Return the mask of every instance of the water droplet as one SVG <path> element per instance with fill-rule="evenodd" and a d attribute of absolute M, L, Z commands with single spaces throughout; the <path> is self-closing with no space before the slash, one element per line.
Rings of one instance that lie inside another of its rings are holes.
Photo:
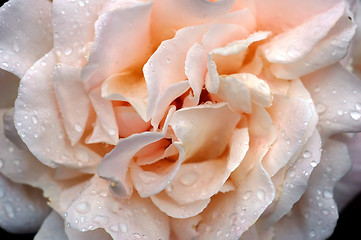
<path fill-rule="evenodd" d="M 79 213 L 84 214 L 89 213 L 90 211 L 90 204 L 87 202 L 81 202 L 76 205 L 76 209 Z"/>
<path fill-rule="evenodd" d="M 257 197 L 260 201 L 264 201 L 265 199 L 265 194 L 264 190 L 259 190 L 257 193 Z"/>
<path fill-rule="evenodd" d="M 166 189 L 167 192 L 172 192 L 173 190 L 173 185 L 171 184 L 167 186 Z"/>
<path fill-rule="evenodd" d="M 132 236 L 136 239 L 140 239 L 141 237 L 142 236 L 138 233 L 133 233 L 133 235 Z"/>
<path fill-rule="evenodd" d="M 112 129 L 108 131 L 108 134 L 112 136 L 116 134 L 116 131 Z"/>
<path fill-rule="evenodd" d="M 333 194 L 332 191 L 329 190 L 325 190 L 323 193 L 323 197 L 327 199 L 329 199 L 333 198 Z"/>
<path fill-rule="evenodd" d="M 316 105 L 316 109 L 319 114 L 320 114 L 326 111 L 327 108 L 324 104 L 320 103 Z"/>
<path fill-rule="evenodd" d="M 108 196 L 108 192 L 104 191 L 102 191 L 98 194 L 102 197 L 107 197 Z"/>
<path fill-rule="evenodd" d="M 243 195 L 243 199 L 246 200 L 250 199 L 252 194 L 252 191 L 246 191 Z"/>
<path fill-rule="evenodd" d="M 126 233 L 127 233 L 127 225 L 124 223 L 120 223 L 120 228 L 121 232 Z"/>
<path fill-rule="evenodd" d="M 9 218 L 15 218 L 15 215 L 14 211 L 13 206 L 8 203 L 4 204 L 4 207 L 5 211 Z"/>
<path fill-rule="evenodd" d="M 342 109 L 338 109 L 337 112 L 338 115 L 341 116 L 343 115 L 343 110 Z"/>
<path fill-rule="evenodd" d="M 13 146 L 9 146 L 8 149 L 8 151 L 12 153 L 13 151 L 14 153 L 14 147 Z"/>
<path fill-rule="evenodd" d="M 303 157 L 306 158 L 310 158 L 312 156 L 311 151 L 310 153 L 307 149 L 305 152 L 304 150 Z"/>
<path fill-rule="evenodd" d="M 38 117 L 34 115 L 34 117 L 33 115 L 31 119 L 33 123 L 33 124 L 37 124 L 38 122 Z"/>
<path fill-rule="evenodd" d="M 2 159 L 0 159 L 0 169 L 4 167 L 4 160 Z"/>
<path fill-rule="evenodd" d="M 19 46 L 16 41 L 15 43 L 14 41 L 13 45 L 13 49 L 15 52 L 19 52 Z"/>
<path fill-rule="evenodd" d="M 181 183 L 187 186 L 193 185 L 198 179 L 199 178 L 199 174 L 196 172 L 190 171 L 192 172 L 189 172 L 183 175 L 180 180 Z"/>
<path fill-rule="evenodd" d="M 60 37 L 60 34 L 57 32 L 54 33 L 54 38 L 56 39 Z"/>
<path fill-rule="evenodd" d="M 311 230 L 309 234 L 310 237 L 313 238 L 317 235 L 316 234 L 314 230 Z"/>
<path fill-rule="evenodd" d="M 288 174 L 290 177 L 294 177 L 295 175 L 295 171 L 294 170 L 290 170 Z"/>
<path fill-rule="evenodd" d="M 359 120 L 361 116 L 361 114 L 359 112 L 355 111 L 351 111 L 350 114 L 352 119 L 357 120 Z"/>
<path fill-rule="evenodd" d="M 286 144 L 289 145 L 291 144 L 291 141 L 289 137 L 286 141 Z"/>
<path fill-rule="evenodd" d="M 313 161 L 312 160 L 310 164 L 312 167 L 316 167 L 317 166 L 317 162 Z"/>
<path fill-rule="evenodd" d="M 65 55 L 67 56 L 71 54 L 73 49 L 71 48 L 73 47 L 67 47 L 64 52 Z"/>
<path fill-rule="evenodd" d="M 9 67 L 9 64 L 7 62 L 3 62 L 2 65 L 5 67 Z"/>
<path fill-rule="evenodd" d="M 77 123 L 76 125 L 75 123 L 75 130 L 80 133 L 82 130 L 82 126 L 81 125 Z"/>
<path fill-rule="evenodd" d="M 328 215 L 329 214 L 329 210 L 325 209 L 323 209 L 322 212 L 324 215 Z"/>
<path fill-rule="evenodd" d="M 361 110 L 361 103 L 356 103 L 355 106 L 356 111 L 357 110 Z"/>
<path fill-rule="evenodd" d="M 82 1 L 79 1 L 78 4 L 81 8 L 82 7 L 86 4 Z"/>

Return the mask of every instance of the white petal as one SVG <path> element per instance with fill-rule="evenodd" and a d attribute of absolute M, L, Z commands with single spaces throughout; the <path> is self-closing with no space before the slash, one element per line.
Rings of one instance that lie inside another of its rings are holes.
<path fill-rule="evenodd" d="M 53 211 L 46 217 L 39 230 L 36 235 L 35 234 L 34 240 L 46 240 L 50 239 L 57 240 L 68 240 L 64 227 L 65 227 L 64 220 L 57 212 Z"/>

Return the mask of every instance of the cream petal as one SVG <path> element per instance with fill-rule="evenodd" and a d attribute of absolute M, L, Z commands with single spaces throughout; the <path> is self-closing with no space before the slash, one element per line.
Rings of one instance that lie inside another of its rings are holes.
<path fill-rule="evenodd" d="M 57 64 L 54 70 L 52 79 L 53 81 L 55 93 L 60 112 L 64 123 L 64 127 L 73 147 L 78 142 L 83 135 L 85 128 L 88 119 L 90 107 L 90 102 L 84 87 L 83 83 L 80 78 L 80 68 L 70 66 L 63 64 Z"/>
<path fill-rule="evenodd" d="M 58 213 L 53 210 L 46 218 L 42 224 L 39 230 L 36 235 L 35 234 L 34 240 L 46 240 L 50 239 L 57 240 L 68 240 L 68 238 L 65 232 L 64 226 L 64 220 Z"/>
<path fill-rule="evenodd" d="M 130 239 L 140 237 L 151 239 L 167 239 L 170 233 L 168 217 L 162 213 L 153 205 L 149 199 L 143 199 L 135 194 L 128 200 L 115 198 L 109 191 L 108 182 L 96 176 L 94 176 L 83 189 L 69 206 L 67 212 L 65 219 L 71 228 L 81 231 L 87 231 L 98 228 L 104 228 L 106 232 L 110 234 L 113 239 Z"/>
<path fill-rule="evenodd" d="M 306 191 L 301 198 L 293 207 L 290 213 L 277 222 L 275 226 L 275 238 L 280 239 L 290 239 L 291 235 L 293 239 L 326 239 L 332 234 L 338 218 L 338 211 L 333 196 L 333 191 L 335 183 L 348 172 L 351 166 L 351 161 L 348 154 L 346 145 L 340 142 L 333 140 L 328 140 L 325 145 L 321 160 L 310 176 L 308 187 Z"/>
<path fill-rule="evenodd" d="M 152 4 L 151 2 L 142 2 L 144 3 L 122 8 L 118 8 L 110 12 L 102 14 L 95 23 L 95 36 L 93 48 L 89 57 L 89 61 L 84 67 L 82 71 L 82 78 L 88 90 L 95 88 L 100 84 L 108 77 L 116 73 L 121 72 L 127 69 L 144 63 L 150 49 L 150 45 L 145 43 L 150 43 L 149 39 L 150 35 L 149 31 L 150 15 Z M 128 39 L 134 39 L 131 41 Z"/>
<path fill-rule="evenodd" d="M 349 46 L 351 40 L 355 33 L 356 25 L 349 19 L 351 14 L 351 13 L 345 10 L 344 14 L 335 25 L 329 32 L 327 36 L 315 46 L 309 54 L 303 57 L 300 61 L 292 63 L 286 64 L 272 64 L 270 67 L 271 71 L 276 77 L 284 79 L 294 79 L 309 73 L 313 72 L 322 68 L 329 65 L 336 63 L 346 56 Z M 308 40 L 310 37 L 307 37 Z"/>
<path fill-rule="evenodd" d="M 200 200 L 185 204 L 180 204 L 178 203 L 170 197 L 164 191 L 150 197 L 154 205 L 158 207 L 161 211 L 165 213 L 169 216 L 175 218 L 189 218 L 195 216 L 200 213 L 206 208 L 210 201 L 210 199 Z"/>
<path fill-rule="evenodd" d="M 230 137 L 240 119 L 240 116 L 230 108 L 228 104 L 221 103 L 219 104 L 208 104 L 190 108 L 186 108 L 176 111 L 173 115 L 170 121 L 170 124 L 177 138 L 187 150 L 186 149 L 187 154 L 186 159 L 193 158 L 198 160 L 205 159 L 213 159 L 218 157 L 225 149 L 228 143 Z"/>
<path fill-rule="evenodd" d="M 86 57 L 88 53 L 84 48 L 87 43 L 93 41 L 94 37 L 94 24 L 98 17 L 100 11 L 106 0 L 92 0 L 84 1 L 80 0 L 72 1 L 54 0 L 52 3 L 52 22 L 54 34 L 54 48 L 60 62 L 71 66 L 82 67 L 87 61 Z"/>
<path fill-rule="evenodd" d="M 312 117 L 312 111 L 310 105 L 307 100 L 300 98 L 295 98 L 279 95 L 274 95 L 274 101 L 272 105 L 268 110 L 276 127 L 277 133 L 277 138 L 262 161 L 262 163 L 267 172 L 272 176 L 278 172 L 278 170 L 285 166 L 289 162 L 293 155 L 298 153 L 302 146 L 302 140 L 308 127 L 308 123 Z M 293 110 L 297 108 L 297 112 Z"/>
<path fill-rule="evenodd" d="M 19 78 L 9 72 L 6 71 L 2 69 L 0 69 L 0 93 L 1 99 L 0 104 L 0 108 L 8 108 L 12 107 L 17 96 L 17 92 L 19 85 Z"/>
<path fill-rule="evenodd" d="M 53 86 L 51 79 L 56 60 L 53 52 L 50 52 L 32 66 L 22 79 L 20 84 L 18 97 L 15 102 L 15 109 L 14 118 L 15 126 L 20 136 L 29 149 L 37 158 L 40 161 L 46 165 L 53 167 L 58 164 L 93 172 L 101 157 L 94 152 L 79 143 L 74 146 L 71 146 L 66 136 L 63 126 L 62 120 L 60 119 L 55 94 L 52 90 Z M 35 99 L 34 96 L 42 96 Z"/>
<path fill-rule="evenodd" d="M 98 170 L 99 175 L 103 178 L 107 179 L 111 181 L 111 188 L 115 194 L 122 198 L 126 198 L 131 196 L 132 190 L 132 185 L 129 178 L 128 171 L 128 167 L 130 162 L 135 154 L 141 149 L 145 146 L 152 143 L 157 141 L 163 138 L 163 134 L 156 132 L 145 132 L 138 134 L 134 134 L 127 138 L 120 140 L 119 142 L 111 152 L 106 155 L 100 164 Z"/>
<path fill-rule="evenodd" d="M 65 232 L 69 240 L 100 240 L 98 239 L 107 240 L 113 240 L 113 239 L 110 234 L 109 234 L 104 230 L 105 229 L 99 228 L 95 230 L 82 231 L 73 229 L 69 227 L 65 227 Z"/>
<path fill-rule="evenodd" d="M 283 64 L 293 63 L 302 59 L 311 52 L 314 47 L 323 39 L 342 16 L 346 9 L 346 4 L 344 1 L 340 1 L 328 10 L 317 15 L 300 25 L 287 32 L 278 35 L 268 43 L 262 47 L 267 60 L 272 63 L 285 63 Z"/>
<path fill-rule="evenodd" d="M 46 203 L 46 199 L 42 196 L 42 192 L 38 189 L 33 188 L 29 186 L 11 182 L 11 181 L 0 174 L 0 206 L 2 206 L 0 212 L 0 226 L 8 232 L 17 233 L 31 233 L 37 231 L 42 222 L 49 212 L 49 208 Z"/>
<path fill-rule="evenodd" d="M 194 43 L 191 47 L 187 53 L 185 64 L 185 73 L 188 79 L 189 84 L 193 91 L 193 97 L 190 99 L 196 104 L 200 103 L 199 102 L 200 95 L 204 85 L 205 77 L 207 69 L 206 70 L 207 62 L 207 55 L 206 51 L 203 46 L 198 43 Z"/>
<path fill-rule="evenodd" d="M 319 164 L 321 156 L 321 140 L 318 132 L 315 130 L 313 135 L 311 136 L 309 140 L 303 148 L 298 158 L 292 165 L 288 167 L 284 176 L 283 177 L 281 186 L 279 186 L 279 193 L 278 198 L 273 207 L 272 213 L 261 220 L 261 224 L 267 228 L 275 223 L 291 210 L 292 206 L 300 199 L 302 195 L 306 190 L 308 186 L 308 182 L 310 175 L 315 167 Z"/>
<path fill-rule="evenodd" d="M 102 97 L 109 100 L 124 101 L 129 102 L 134 108 L 144 121 L 148 121 L 147 116 L 146 110 L 148 101 L 148 93 L 146 83 L 143 79 L 145 78 L 126 72 L 118 74 L 115 74 L 106 79 L 103 83 L 101 87 L 101 93 Z"/>
<path fill-rule="evenodd" d="M 338 64 L 336 64 L 301 78 L 305 86 L 309 91 L 315 104 L 319 117 L 318 127 L 322 138 L 326 138 L 331 135 L 344 132 L 356 132 L 361 130 L 361 107 L 360 103 L 361 83 L 359 79 L 348 71 Z"/>
<path fill-rule="evenodd" d="M 211 202 L 209 205 L 201 214 L 203 220 L 198 229 L 200 229 L 200 239 L 238 239 L 248 228 L 254 224 L 267 207 L 272 201 L 274 197 L 274 188 L 271 179 L 264 169 L 258 163 L 249 173 L 249 175 L 240 183 L 235 191 L 223 194 L 218 194 L 212 198 Z"/>
<path fill-rule="evenodd" d="M 170 218 L 170 223 L 172 231 L 178 239 L 197 239 L 198 236 L 197 227 L 202 220 L 202 218 L 200 215 L 196 215 L 196 216 L 189 218 L 184 219 Z"/>
<path fill-rule="evenodd" d="M 20 78 L 22 78 L 25 73 L 34 63 L 51 49 L 53 45 L 51 18 L 51 2 L 44 0 L 39 1 L 35 0 L 24 1 L 18 0 L 12 0 L 1 6 L 0 22 L 4 23 L 0 26 L 0 35 L 2 36 L 0 42 L 1 47 L 0 52 L 0 68 L 11 72 Z"/>
<path fill-rule="evenodd" d="M 113 106 L 111 101 L 106 99 L 102 98 L 100 88 L 94 88 L 89 94 L 90 99 L 97 116 L 98 127 L 102 129 L 97 134 L 97 139 L 104 142 L 115 145 L 119 139 L 118 130 L 118 126 L 116 122 Z M 104 134 L 98 134 L 102 132 Z"/>
<path fill-rule="evenodd" d="M 135 133 L 140 133 L 146 131 L 150 128 L 150 122 L 145 122 L 140 116 L 134 109 L 133 107 L 125 106 L 116 106 L 118 107 L 114 107 L 115 116 L 118 128 L 120 138 L 121 137 L 127 137 Z"/>

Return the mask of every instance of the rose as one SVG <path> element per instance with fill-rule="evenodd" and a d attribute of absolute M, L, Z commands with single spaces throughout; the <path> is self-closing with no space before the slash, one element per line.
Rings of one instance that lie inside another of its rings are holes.
<path fill-rule="evenodd" d="M 1 58 L 3 68 L 22 78 L 14 110 L 5 114 L 5 136 L 16 152 L 4 156 L 5 164 L 1 172 L 10 179 L 42 189 L 54 211 L 48 217 L 38 233 L 38 239 L 45 236 L 51 225 L 60 233 L 77 240 L 96 234 L 97 238 L 131 239 L 135 238 L 168 239 L 171 231 L 172 238 L 185 239 L 236 239 L 241 235 L 246 239 L 265 238 L 275 235 L 276 239 L 290 239 L 325 238 L 332 233 L 337 217 L 333 186 L 350 168 L 346 145 L 329 137 L 336 134 L 360 131 L 359 110 L 359 80 L 338 63 L 345 55 L 356 28 L 348 4 L 342 1 L 306 2 L 302 7 L 308 11 L 288 11 L 296 4 L 290 1 L 265 2 L 219 1 L 184 1 L 180 3 L 169 1 L 142 2 L 138 1 L 59 1 L 35 3 L 11 1 L 3 7 L 2 18 L 14 26 L 5 26 L 2 31 L 6 37 L 1 43 L 4 48 Z M 16 173 L 10 158 L 18 154 L 27 155 L 18 168 L 27 175 Z M 30 28 L 18 23 L 37 24 L 42 28 Z M 68 226 L 63 229 L 63 220 L 55 211 L 63 216 Z M 40 20 L 31 15 L 41 11 Z"/>

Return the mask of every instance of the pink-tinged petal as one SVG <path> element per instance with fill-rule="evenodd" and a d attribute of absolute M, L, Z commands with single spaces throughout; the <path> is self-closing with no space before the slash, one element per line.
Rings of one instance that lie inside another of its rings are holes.
<path fill-rule="evenodd" d="M 118 130 L 118 126 L 115 117 L 113 106 L 111 101 L 106 99 L 102 98 L 100 88 L 94 88 L 89 94 L 90 99 L 97 116 L 97 125 L 99 129 L 95 132 L 96 136 L 91 136 L 90 139 L 96 139 L 100 141 L 115 145 L 119 139 Z M 90 140 L 87 141 L 90 142 Z"/>
<path fill-rule="evenodd" d="M 175 218 L 189 218 L 195 216 L 200 213 L 206 208 L 210 201 L 210 199 L 200 200 L 185 204 L 180 204 L 174 200 L 168 195 L 164 191 L 156 195 L 151 196 L 150 199 L 152 200 L 153 204 L 157 206 L 161 211 L 165 213 L 169 216 Z"/>
<path fill-rule="evenodd" d="M 280 32 L 286 31 L 292 29 L 306 21 L 314 16 L 326 11 L 340 1 L 338 0 L 325 0 L 327 1 L 319 0 L 315 1 L 311 0 L 306 0 L 301 2 L 296 0 L 271 0 L 266 2 L 262 0 L 255 0 L 254 2 L 256 9 L 257 22 L 260 29 L 271 30 L 276 34 Z"/>
<path fill-rule="evenodd" d="M 307 100 L 300 98 L 296 98 L 279 95 L 274 95 L 274 100 L 272 105 L 268 110 L 271 116 L 277 131 L 277 138 L 262 161 L 262 163 L 267 172 L 272 176 L 276 173 L 289 162 L 291 158 L 301 150 L 303 137 L 308 127 L 308 123 L 312 117 L 312 112 L 311 107 Z M 293 110 L 297 108 L 297 112 Z"/>
<path fill-rule="evenodd" d="M 194 43 L 187 53 L 185 64 L 185 73 L 188 79 L 189 84 L 193 91 L 193 97 L 190 99 L 196 104 L 198 104 L 200 96 L 202 90 L 204 85 L 205 77 L 207 70 L 207 54 L 205 48 L 198 43 Z"/>
<path fill-rule="evenodd" d="M 123 73 L 115 74 L 106 79 L 103 83 L 101 87 L 101 91 L 102 97 L 109 100 L 124 101 L 129 102 L 134 108 L 144 121 L 148 121 L 147 116 L 146 110 L 148 101 L 148 93 L 146 83 L 142 76 L 135 75 L 129 72 L 125 72 Z"/>
<path fill-rule="evenodd" d="M 317 15 L 293 29 L 289 31 L 276 36 L 268 43 L 262 47 L 267 60 L 272 63 L 284 63 L 284 64 L 296 62 L 302 59 L 311 52 L 314 47 L 323 39 L 342 16 L 346 9 L 346 2 L 340 0 L 340 3 L 336 4 L 328 10 Z"/>
<path fill-rule="evenodd" d="M 349 137 L 340 135 L 335 138 L 340 141 L 344 142 L 347 146 L 350 157 L 352 161 L 352 168 L 350 172 L 339 181 L 337 183 L 334 190 L 334 194 L 335 200 L 340 211 L 346 206 L 348 202 L 352 200 L 356 195 L 360 193 L 361 189 L 361 147 L 360 149 L 361 141 L 361 132 L 354 135 L 356 136 Z"/>
<path fill-rule="evenodd" d="M 309 91 L 315 104 L 319 117 L 319 122 L 318 124 L 320 133 L 323 138 L 326 138 L 331 135 L 344 132 L 356 132 L 361 130 L 361 104 L 360 106 L 361 83 L 359 79 L 348 71 L 338 64 L 333 65 L 303 77 L 302 80 L 305 86 Z"/>
<path fill-rule="evenodd" d="M 274 142 L 277 136 L 277 133 L 270 116 L 266 110 L 262 107 L 256 105 L 252 105 L 252 113 L 248 120 L 248 126 L 250 139 L 249 149 L 245 157 L 239 167 L 232 173 L 231 178 L 236 185 L 238 186 L 243 179 L 247 178 L 247 174 L 254 168 L 255 168 L 258 162 L 262 160 L 262 159 L 268 151 L 271 146 Z"/>
<path fill-rule="evenodd" d="M 230 12 L 234 3 L 234 0 L 223 0 L 215 2 L 199 0 L 185 0 L 180 2 L 175 0 L 168 1 L 167 0 L 154 1 L 152 17 L 152 33 L 156 43 L 159 43 L 164 40 L 172 38 L 177 30 L 188 26 L 197 25 L 209 22 L 215 21 Z"/>
<path fill-rule="evenodd" d="M 96 0 L 84 1 L 80 0 L 72 1 L 54 0 L 52 6 L 52 20 L 54 35 L 54 47 L 59 61 L 68 65 L 81 67 L 86 63 L 87 59 L 86 59 L 88 52 L 84 51 L 84 47 L 88 42 L 92 42 L 94 38 L 94 24 L 98 17 L 99 12 L 106 1 L 107 0 Z"/>
<path fill-rule="evenodd" d="M 46 240 L 50 239 L 57 240 L 68 240 L 64 227 L 65 227 L 64 220 L 57 212 L 53 211 L 46 217 L 39 230 L 36 235 L 35 234 L 34 240 Z"/>
<path fill-rule="evenodd" d="M 55 53 L 50 52 L 32 66 L 27 72 L 20 82 L 19 93 L 17 100 L 15 102 L 15 111 L 14 118 L 15 126 L 20 136 L 29 149 L 36 157 L 40 161 L 46 165 L 54 167 L 57 164 L 68 166 L 74 168 L 82 169 L 85 171 L 94 171 L 94 167 L 100 162 L 100 156 L 94 152 L 79 143 L 72 147 L 66 136 L 62 121 L 59 117 L 58 107 L 51 78 L 56 61 Z M 35 99 L 34 96 L 42 96 Z"/>
<path fill-rule="evenodd" d="M 117 106 L 119 107 L 114 107 L 115 116 L 118 127 L 119 136 L 122 137 L 127 137 L 135 133 L 140 133 L 145 131 L 149 129 L 150 127 L 150 122 L 145 122 L 134 109 L 133 107 L 125 106 Z"/>
<path fill-rule="evenodd" d="M 110 234 L 113 239 L 131 239 L 139 237 L 151 239 L 168 239 L 170 233 L 168 217 L 156 208 L 149 199 L 143 199 L 135 194 L 128 200 L 115 198 L 109 191 L 108 182 L 96 176 L 94 176 L 83 189 L 80 193 L 68 207 L 65 219 L 68 224 L 69 222 L 70 227 L 81 231 L 93 230 L 99 228 L 103 228 Z"/>
<path fill-rule="evenodd" d="M 1 99 L 0 104 L 0 108 L 8 108 L 12 107 L 17 96 L 17 92 L 19 85 L 19 78 L 12 74 L 4 70 L 0 69 L 0 93 Z"/>
<path fill-rule="evenodd" d="M 223 101 L 229 103 L 229 104 L 232 108 L 233 109 L 238 112 L 251 113 L 251 99 L 250 92 L 246 84 L 245 84 L 240 80 L 232 76 L 229 76 L 224 78 L 220 76 L 220 80 L 219 87 L 217 97 L 221 98 Z"/>
<path fill-rule="evenodd" d="M 240 129 L 236 129 L 233 134 L 230 140 L 229 155 L 222 157 L 197 163 L 186 163 L 181 165 L 175 177 L 171 182 L 167 190 L 171 189 L 171 191 L 166 191 L 169 196 L 180 204 L 187 204 L 196 201 L 209 199 L 220 190 L 230 175 L 239 165 L 245 156 L 248 149 L 249 139 L 247 127 Z"/>
<path fill-rule="evenodd" d="M 107 240 L 113 240 L 113 239 L 110 234 L 109 234 L 103 229 L 99 228 L 95 230 L 83 231 L 73 229 L 69 227 L 66 227 L 65 230 L 66 236 L 67 236 L 69 240 L 100 240 L 98 239 Z"/>
<path fill-rule="evenodd" d="M 64 123 L 64 127 L 72 145 L 74 146 L 80 139 L 82 137 L 88 119 L 90 107 L 90 102 L 84 87 L 83 83 L 80 78 L 80 68 L 70 66 L 63 64 L 57 64 L 54 70 L 53 75 L 53 81 L 55 93 L 60 112 Z"/>
<path fill-rule="evenodd" d="M 122 198 L 129 198 L 132 193 L 132 184 L 130 181 L 128 170 L 129 164 L 135 154 L 145 146 L 161 139 L 165 136 L 161 133 L 155 132 L 144 132 L 139 134 L 134 134 L 127 138 L 120 140 L 116 146 L 111 152 L 106 155 L 100 164 L 98 170 L 99 175 L 103 178 L 107 179 L 111 181 L 111 188 L 116 195 Z"/>
<path fill-rule="evenodd" d="M 178 239 L 197 239 L 198 234 L 196 229 L 199 224 L 202 220 L 202 218 L 199 214 L 195 216 L 190 218 L 184 219 L 170 218 L 170 223 L 172 231 L 177 238 Z"/>
<path fill-rule="evenodd" d="M 271 71 L 276 77 L 284 79 L 295 79 L 306 74 L 310 73 L 329 65 L 336 63 L 346 56 L 350 42 L 355 33 L 356 25 L 350 19 L 351 13 L 346 9 L 345 13 L 328 33 L 328 35 L 317 44 L 308 55 L 304 55 L 302 59 L 296 62 L 291 62 L 287 64 L 272 64 L 270 67 Z M 288 51 L 288 55 L 295 55 L 292 51 Z M 310 41 L 307 39 L 312 38 L 312 35 L 307 37 L 305 41 Z M 292 50 L 295 52 L 298 50 Z"/>
<path fill-rule="evenodd" d="M 51 2 L 46 0 L 32 0 L 26 1 L 16 0 L 12 0 L 1 6 L 0 22 L 2 22 L 0 29 L 1 38 L 0 39 L 0 68 L 11 72 L 20 78 L 22 78 L 25 73 L 34 63 L 51 49 L 53 45 L 51 18 Z"/>
<path fill-rule="evenodd" d="M 234 130 L 240 118 L 240 116 L 230 108 L 228 104 L 222 103 L 218 104 L 201 105 L 193 108 L 186 108 L 176 111 L 173 115 L 170 121 L 170 124 L 177 138 L 187 150 L 187 159 L 193 158 L 198 160 L 215 159 L 223 153 Z"/>
<path fill-rule="evenodd" d="M 42 222 L 49 212 L 49 208 L 46 203 L 46 199 L 42 196 L 42 192 L 38 189 L 25 185 L 14 183 L 1 174 L 0 175 L 0 222 L 0 226 L 8 232 L 17 233 L 31 233 L 37 231 Z"/>
<path fill-rule="evenodd" d="M 314 133 L 303 148 L 300 154 L 295 162 L 290 166 L 281 174 L 284 174 L 280 188 L 279 194 L 274 207 L 273 205 L 272 213 L 263 219 L 261 224 L 265 224 L 267 228 L 275 223 L 291 210 L 292 206 L 300 199 L 302 195 L 306 190 L 308 183 L 309 177 L 315 167 L 319 164 L 321 156 L 321 140 L 318 132 L 315 129 Z"/>
<path fill-rule="evenodd" d="M 275 226 L 275 238 L 280 240 L 287 239 L 326 239 L 332 234 L 338 218 L 338 211 L 333 196 L 333 190 L 336 182 L 348 172 L 351 166 L 351 161 L 348 154 L 346 145 L 338 141 L 328 140 L 325 145 L 321 160 L 312 173 L 309 180 L 308 188 L 301 198 L 293 207 L 290 213 L 277 222 Z"/>
<path fill-rule="evenodd" d="M 150 22 L 150 15 L 152 4 L 151 2 L 144 2 L 141 4 L 137 4 L 123 8 L 118 8 L 113 11 L 102 14 L 95 23 L 95 36 L 93 48 L 88 62 L 83 69 L 82 74 L 82 78 L 88 90 L 95 88 L 111 75 L 124 71 L 135 66 L 144 64 L 146 58 L 150 49 L 149 42 L 150 32 L 149 28 Z M 128 39 L 134 39 L 131 41 Z"/>
<path fill-rule="evenodd" d="M 251 170 L 246 178 L 242 180 L 235 191 L 223 194 L 218 194 L 213 197 L 211 202 L 209 205 L 201 214 L 203 221 L 199 226 L 200 239 L 238 239 L 248 228 L 254 224 L 267 207 L 273 200 L 275 190 L 272 182 L 269 176 L 259 163 Z"/>

